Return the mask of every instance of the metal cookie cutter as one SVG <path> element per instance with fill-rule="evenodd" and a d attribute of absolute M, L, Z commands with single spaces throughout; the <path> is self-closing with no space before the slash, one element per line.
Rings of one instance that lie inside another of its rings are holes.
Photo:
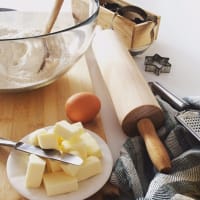
<path fill-rule="evenodd" d="M 171 64 L 169 62 L 169 58 L 165 57 L 162 57 L 158 54 L 153 55 L 155 56 L 146 56 L 145 59 L 145 71 L 152 72 L 153 72 L 157 75 L 159 75 L 161 73 L 169 73 L 171 69 Z"/>

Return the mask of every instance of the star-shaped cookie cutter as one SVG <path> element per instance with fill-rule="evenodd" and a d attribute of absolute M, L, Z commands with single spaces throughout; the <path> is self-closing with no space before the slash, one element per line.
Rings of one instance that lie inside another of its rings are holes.
<path fill-rule="evenodd" d="M 160 73 L 169 73 L 171 69 L 171 64 L 169 62 L 169 58 L 165 57 L 162 57 L 158 54 L 156 54 L 152 56 L 146 56 L 145 59 L 145 63 L 144 61 L 145 67 L 145 71 L 152 72 L 153 72 L 157 75 L 160 75 Z"/>

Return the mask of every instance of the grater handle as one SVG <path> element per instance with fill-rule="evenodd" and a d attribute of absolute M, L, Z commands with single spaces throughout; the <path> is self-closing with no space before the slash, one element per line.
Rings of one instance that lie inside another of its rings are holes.
<path fill-rule="evenodd" d="M 173 107 L 177 110 L 180 111 L 182 111 L 188 108 L 189 108 L 189 104 L 185 101 L 184 100 L 179 98 L 173 94 L 161 85 L 160 83 L 156 82 L 149 82 L 149 84 L 153 93 L 159 95 L 162 99 L 166 101 Z"/>

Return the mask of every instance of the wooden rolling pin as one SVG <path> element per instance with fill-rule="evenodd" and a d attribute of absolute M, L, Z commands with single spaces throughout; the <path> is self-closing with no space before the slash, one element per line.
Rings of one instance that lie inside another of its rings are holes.
<path fill-rule="evenodd" d="M 143 138 L 151 160 L 159 172 L 169 172 L 171 165 L 170 159 L 166 150 L 156 133 L 154 126 L 157 128 L 161 126 L 164 118 L 163 113 L 159 105 L 145 80 L 141 74 L 136 64 L 131 56 L 114 31 L 109 29 L 107 30 L 99 31 L 94 38 L 92 45 L 93 51 L 101 73 L 108 89 L 116 111 L 117 116 L 124 132 L 129 136 L 135 136 L 139 132 Z"/>

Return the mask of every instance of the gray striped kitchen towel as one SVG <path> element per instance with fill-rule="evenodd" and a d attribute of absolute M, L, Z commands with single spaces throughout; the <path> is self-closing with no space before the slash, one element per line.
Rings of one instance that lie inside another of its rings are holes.
<path fill-rule="evenodd" d="M 158 130 L 158 134 L 166 147 L 172 161 L 172 171 L 168 174 L 160 173 L 156 171 L 151 162 L 146 151 L 142 138 L 139 136 L 132 138 L 128 138 L 120 152 L 120 156 L 116 162 L 113 169 L 110 180 L 111 183 L 119 187 L 121 193 L 119 199 L 120 200 L 183 200 L 200 199 L 200 142 L 175 120 L 175 115 L 178 113 L 170 105 L 158 97 L 157 97 L 160 104 L 163 109 L 165 116 L 165 124 Z M 198 97 L 190 97 L 184 99 L 199 111 L 200 109 L 200 96 Z"/>

